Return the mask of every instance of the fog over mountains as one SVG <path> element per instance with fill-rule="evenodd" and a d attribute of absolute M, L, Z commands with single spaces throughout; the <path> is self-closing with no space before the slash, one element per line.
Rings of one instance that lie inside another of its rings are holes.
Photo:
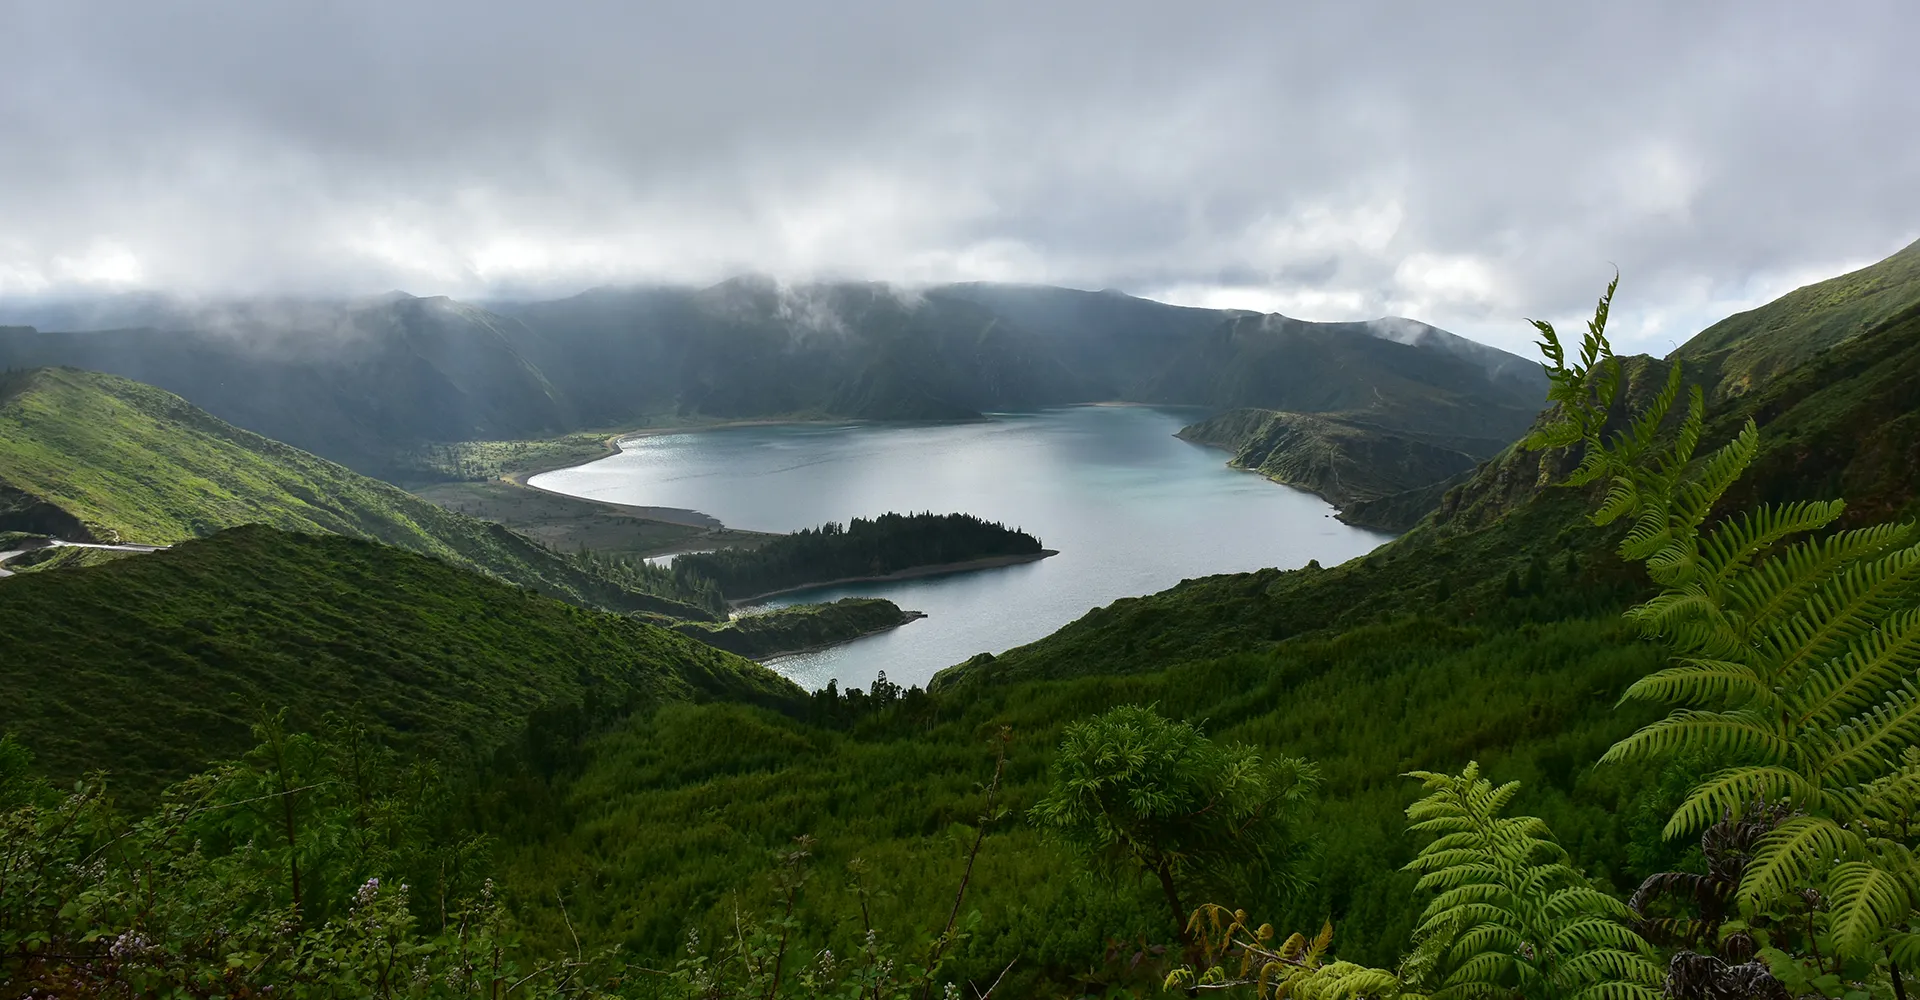
<path fill-rule="evenodd" d="M 651 286 L 597 289 L 559 300 L 480 304 L 396 294 L 345 302 L 258 300 L 205 304 L 144 295 L 0 313 L 0 367 L 67 365 L 110 372 L 173 390 L 224 419 L 377 475 L 390 473 L 394 452 L 421 442 L 532 437 L 583 429 L 619 429 L 661 418 L 837 417 L 879 420 L 967 419 L 986 413 L 1102 400 L 1340 414 L 1389 431 L 1444 436 L 1451 447 L 1483 457 L 1520 434 L 1537 409 L 1545 387 L 1538 365 L 1409 319 L 1320 324 L 1253 312 L 1179 307 L 1108 291 L 977 283 L 908 290 L 880 283 L 785 284 L 749 275 L 708 287 Z"/>

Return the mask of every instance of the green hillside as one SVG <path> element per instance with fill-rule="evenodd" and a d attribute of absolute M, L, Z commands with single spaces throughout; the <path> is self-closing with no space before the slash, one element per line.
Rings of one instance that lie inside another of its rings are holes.
<path fill-rule="evenodd" d="M 1765 387 L 1770 379 L 1850 339 L 1920 310 L 1920 241 L 1885 259 L 1856 271 L 1800 288 L 1768 304 L 1718 321 L 1680 347 L 1672 356 L 1714 373 L 1716 397 L 1740 396 Z"/>
<path fill-rule="evenodd" d="M 1395 433 L 1357 420 L 1259 409 L 1236 409 L 1181 429 L 1180 438 L 1229 451 L 1231 466 L 1258 472 L 1269 479 L 1316 493 L 1344 511 L 1351 504 L 1416 489 L 1468 472 L 1476 463 L 1475 457 L 1454 447 L 1409 433 Z"/>
<path fill-rule="evenodd" d="M 707 613 L 677 602 L 631 591 L 497 524 L 463 516 L 290 446 L 232 426 L 165 391 L 118 377 L 68 369 L 42 369 L 0 374 L 0 529 L 60 531 L 59 520 L 71 520 L 86 539 L 170 544 L 240 524 L 263 523 L 288 531 L 327 532 L 385 542 L 493 575 L 577 603 L 626 610 L 648 610 L 700 619 Z"/>
<path fill-rule="evenodd" d="M 397 293 L 377 299 L 344 303 L 239 302 L 222 305 L 174 305 L 163 300 L 107 317 L 124 328 L 89 327 L 80 332 L 0 328 L 0 369 L 65 366 L 108 372 L 175 392 L 223 420 L 387 479 L 404 470 L 389 458 L 415 442 L 545 437 L 574 427 L 572 414 L 546 377 L 516 354 L 509 340 L 515 321 L 443 297 L 420 298 Z"/>
<path fill-rule="evenodd" d="M 780 705 L 800 697 L 799 689 L 758 665 L 632 618 L 579 609 L 401 549 L 338 536 L 293 534 L 262 526 L 230 529 L 156 553 L 85 568 L 0 578 L 0 635 L 7 637 L 0 661 L 0 732 L 16 732 L 59 777 L 108 768 L 121 786 L 143 791 L 252 746 L 248 728 L 263 713 L 288 708 L 296 724 L 314 726 L 329 711 L 363 718 L 412 746 L 450 761 L 473 761 L 521 734 L 529 714 L 545 710 L 548 726 L 563 724 L 568 710 L 600 721 L 658 701 L 716 697 Z"/>

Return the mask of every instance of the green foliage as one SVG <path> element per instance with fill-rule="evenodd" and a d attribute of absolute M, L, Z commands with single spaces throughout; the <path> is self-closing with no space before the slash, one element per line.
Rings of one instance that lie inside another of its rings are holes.
<path fill-rule="evenodd" d="M 573 560 L 592 574 L 633 592 L 652 595 L 685 607 L 680 617 L 695 618 L 701 611 L 715 619 L 724 620 L 728 612 L 728 605 L 717 584 L 695 573 L 677 572 L 672 568 L 654 565 L 639 557 L 618 555 L 583 550 L 573 555 Z"/>
<path fill-rule="evenodd" d="M 444 481 L 487 481 L 513 476 L 526 476 L 549 470 L 582 464 L 612 454 L 608 433 L 580 432 L 545 439 L 431 442 L 394 451 L 389 460 L 401 480 L 410 484 Z"/>
<path fill-rule="evenodd" d="M 409 744 L 422 744 L 443 760 L 476 760 L 518 737 L 530 712 L 550 709 L 547 739 L 571 739 L 640 705 L 667 699 L 720 696 L 785 704 L 798 702 L 802 692 L 764 668 L 640 620 L 572 607 L 404 550 L 335 536 L 296 535 L 254 525 L 100 567 L 0 579 L 0 633 L 8 637 L 0 665 L 0 730 L 15 730 L 41 753 L 50 771 L 67 779 L 110 767 L 125 790 L 144 792 L 245 749 L 249 725 L 263 705 L 290 705 L 296 725 L 312 725 L 325 711 L 352 709 Z"/>
<path fill-rule="evenodd" d="M 1661 593 L 1628 613 L 1641 632 L 1670 649 L 1675 665 L 1635 682 L 1624 697 L 1672 706 L 1671 714 L 1614 745 L 1603 760 L 1642 760 L 1680 752 L 1723 754 L 1733 762 L 1702 777 L 1666 825 L 1670 837 L 1695 830 L 1759 801 L 1789 803 L 1796 810 L 1763 838 L 1741 878 L 1739 900 L 1746 908 L 1786 908 L 1812 890 L 1822 896 L 1831 974 L 1844 962 L 1892 955 L 1920 965 L 1920 939 L 1907 930 L 1920 882 L 1909 818 L 1920 804 L 1920 690 L 1911 677 L 1920 663 L 1920 550 L 1911 524 L 1885 524 L 1815 536 L 1841 516 L 1838 500 L 1759 505 L 1705 527 L 1713 508 L 1759 453 L 1759 433 L 1751 421 L 1720 448 L 1697 457 L 1705 423 L 1703 393 L 1694 388 L 1684 413 L 1673 410 L 1683 382 L 1677 364 L 1662 391 L 1608 434 L 1622 369 L 1604 337 L 1611 285 L 1573 363 L 1567 363 L 1552 326 L 1539 322 L 1559 417 L 1528 442 L 1536 447 L 1580 446 L 1585 452 L 1569 483 L 1606 482 L 1608 491 L 1593 520 L 1630 523 L 1619 554 L 1645 564 Z"/>
<path fill-rule="evenodd" d="M 510 914 L 484 875 L 485 845 L 473 838 L 445 831 L 448 788 L 429 765 L 403 764 L 355 727 L 338 727 L 326 738 L 288 733 L 275 718 L 259 727 L 263 742 L 243 758 L 174 785 L 151 815 L 131 820 L 118 811 L 98 778 L 59 793 L 10 765 L 0 775 L 0 979 L 25 996 L 496 997 L 515 990 L 534 996 L 596 996 L 618 977 L 614 966 L 580 954 L 536 962 L 520 944 Z M 15 743 L 0 740 L 0 762 L 19 757 Z"/>
<path fill-rule="evenodd" d="M 1001 556 L 1037 556 L 1043 551 L 1040 541 L 1027 533 L 961 513 L 943 515 L 886 513 L 872 519 L 854 518 L 845 526 L 833 523 L 776 538 L 758 547 L 682 555 L 673 560 L 673 572 L 686 578 L 713 581 L 729 599 L 737 600 L 839 580 L 881 576 L 901 571 Z"/>
<path fill-rule="evenodd" d="M 1191 724 L 1167 720 L 1149 707 L 1129 704 L 1067 727 L 1054 764 L 1052 790 L 1029 811 L 1034 824 L 1055 834 L 1109 875 L 1147 875 L 1156 880 L 1184 941 L 1187 913 L 1181 895 L 1252 872 L 1284 876 L 1300 845 L 1292 840 L 1292 822 L 1319 782 L 1319 770 L 1303 759 L 1282 757 L 1268 763 L 1251 745 L 1213 743 Z"/>
<path fill-rule="evenodd" d="M 1458 776 L 1414 771 L 1429 793 L 1407 810 L 1410 831 L 1437 835 L 1406 868 L 1420 874 L 1419 889 L 1436 892 L 1415 931 L 1416 947 L 1405 971 L 1436 1000 L 1517 995 L 1532 1000 L 1654 998 L 1662 971 L 1652 959 L 1652 950 L 1628 924 L 1629 911 L 1618 900 L 1594 888 L 1538 818 L 1501 816 L 1518 789 L 1517 782 L 1495 787 L 1472 762 Z"/>
<path fill-rule="evenodd" d="M 222 422 L 170 393 L 115 377 L 63 368 L 8 374 L 0 388 L 0 500 L 11 490 L 66 514 L 95 539 L 171 544 L 242 524 L 265 523 L 286 531 L 324 532 L 374 540 L 425 554 L 583 605 L 701 617 L 709 614 L 678 602 L 628 590 L 581 561 L 563 556 L 499 525 L 452 513 L 403 491 L 307 453 Z"/>
<path fill-rule="evenodd" d="M 835 644 L 899 626 L 923 616 L 918 613 L 904 611 L 891 601 L 877 598 L 846 598 L 825 604 L 788 606 L 736 616 L 724 624 L 676 622 L 675 630 L 713 646 L 751 658 L 758 659 Z"/>
<path fill-rule="evenodd" d="M 1186 965 L 1169 974 L 1163 985 L 1165 989 L 1218 990 L 1249 988 L 1256 1000 L 1385 1000 L 1408 995 L 1396 973 L 1333 959 L 1330 953 L 1335 929 L 1329 920 L 1313 939 L 1296 932 L 1275 945 L 1276 932 L 1270 923 L 1251 928 L 1246 910 L 1229 911 L 1212 903 L 1195 912 L 1188 929 L 1201 946 L 1201 973 Z"/>

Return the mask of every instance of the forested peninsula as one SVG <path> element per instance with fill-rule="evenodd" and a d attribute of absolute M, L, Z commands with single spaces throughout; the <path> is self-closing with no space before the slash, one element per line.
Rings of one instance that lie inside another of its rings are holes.
<path fill-rule="evenodd" d="M 936 515 L 929 512 L 913 514 L 888 513 L 872 519 L 854 518 L 844 525 L 834 522 L 796 532 L 750 549 L 730 549 L 680 556 L 673 561 L 673 572 L 688 580 L 712 581 L 727 600 L 737 603 L 792 590 L 835 583 L 885 579 L 1008 565 L 1054 555 L 1032 534 L 963 513 Z"/>

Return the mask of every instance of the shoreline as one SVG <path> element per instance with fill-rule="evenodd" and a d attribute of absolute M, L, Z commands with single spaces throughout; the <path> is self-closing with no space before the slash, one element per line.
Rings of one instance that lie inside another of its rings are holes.
<path fill-rule="evenodd" d="M 771 535 L 784 534 L 777 532 L 760 532 L 753 529 L 731 529 L 717 518 L 700 511 L 686 508 L 636 505 L 596 499 L 541 487 L 529 481 L 536 476 L 580 467 L 624 453 L 620 442 L 648 437 L 740 427 L 796 425 L 852 425 L 866 422 L 852 419 L 763 418 L 659 427 L 648 427 L 615 433 L 602 439 L 603 454 L 581 461 L 567 461 L 556 464 L 541 463 L 504 473 L 498 478 L 515 486 L 569 499 L 613 506 L 645 519 L 699 528 L 737 530 Z"/>
<path fill-rule="evenodd" d="M 756 594 L 728 601 L 729 609 L 757 603 L 774 596 L 855 583 L 889 582 L 1018 565 L 1034 562 L 1059 554 L 1057 550 L 1043 549 L 1035 553 L 983 557 L 971 560 L 909 568 L 886 574 L 843 578 L 809 583 Z"/>
<path fill-rule="evenodd" d="M 794 649 L 762 654 L 760 658 L 748 658 L 771 668 L 767 661 L 793 656 L 797 656 L 834 648 L 865 638 L 895 630 L 913 622 L 931 617 L 926 613 L 918 611 L 904 611 L 901 619 L 894 623 L 882 626 L 839 640 L 815 644 Z"/>

